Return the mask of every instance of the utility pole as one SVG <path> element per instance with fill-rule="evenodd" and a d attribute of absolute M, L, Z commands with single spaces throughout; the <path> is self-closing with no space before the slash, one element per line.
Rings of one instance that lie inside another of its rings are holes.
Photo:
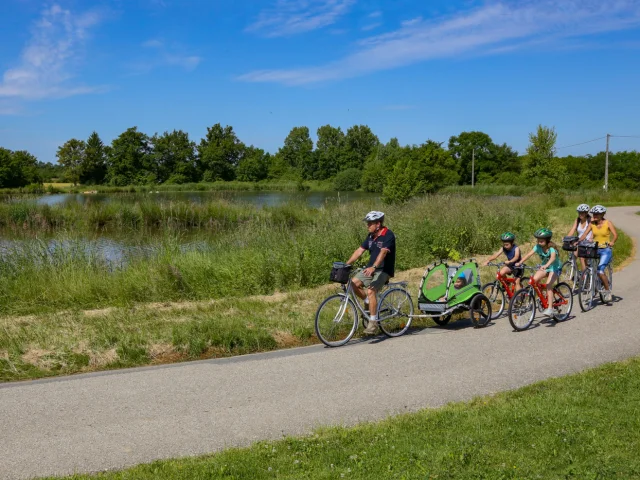
<path fill-rule="evenodd" d="M 475 165 L 475 146 L 472 151 L 472 188 L 474 188 L 474 183 Z"/>
<path fill-rule="evenodd" d="M 604 191 L 607 192 L 608 190 L 608 181 L 609 159 L 609 143 L 611 135 L 607 133 L 606 140 L 606 149 L 605 166 L 605 170 Z"/>

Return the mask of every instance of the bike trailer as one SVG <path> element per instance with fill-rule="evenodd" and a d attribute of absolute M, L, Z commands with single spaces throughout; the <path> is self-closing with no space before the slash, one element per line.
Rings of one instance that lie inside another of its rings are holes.
<path fill-rule="evenodd" d="M 584 241 L 579 243 L 577 250 L 578 252 L 578 257 L 582 258 L 586 258 L 593 259 L 598 258 L 598 242 L 590 242 Z"/>
<path fill-rule="evenodd" d="M 426 314 L 441 314 L 461 304 L 468 304 L 474 296 L 481 292 L 481 286 L 477 262 L 471 260 L 458 265 L 449 265 L 441 261 L 435 263 L 426 269 L 421 282 L 418 303 L 420 310 Z M 463 277 L 464 285 L 457 289 L 455 284 L 458 277 Z"/>
<path fill-rule="evenodd" d="M 567 236 L 563 238 L 563 240 L 562 249 L 566 251 L 576 251 L 577 249 L 576 243 L 578 242 L 579 238 L 580 237 L 574 236 Z"/>

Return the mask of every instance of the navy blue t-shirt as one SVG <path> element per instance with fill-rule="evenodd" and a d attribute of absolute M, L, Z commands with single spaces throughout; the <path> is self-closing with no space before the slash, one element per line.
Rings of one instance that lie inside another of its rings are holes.
<path fill-rule="evenodd" d="M 395 257 L 396 249 L 395 236 L 392 231 L 385 227 L 380 230 L 378 235 L 374 234 L 369 234 L 361 246 L 364 249 L 369 251 L 370 255 L 370 260 L 366 267 L 372 267 L 377 259 L 382 249 L 387 249 L 389 250 L 380 268 L 391 277 L 394 277 L 395 263 Z"/>

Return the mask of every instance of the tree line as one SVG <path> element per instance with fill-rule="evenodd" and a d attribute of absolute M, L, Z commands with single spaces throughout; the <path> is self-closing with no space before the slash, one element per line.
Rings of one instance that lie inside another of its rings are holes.
<path fill-rule="evenodd" d="M 336 190 L 361 190 L 379 193 L 388 201 L 402 201 L 417 195 L 433 192 L 446 186 L 471 184 L 473 170 L 475 184 L 539 186 L 550 191 L 559 188 L 600 187 L 604 176 L 604 151 L 596 155 L 558 157 L 556 150 L 557 135 L 554 128 L 540 126 L 530 135 L 527 150 L 522 156 L 506 144 L 496 144 L 488 134 L 479 131 L 463 132 L 450 138 L 447 144 L 429 140 L 419 145 L 401 145 L 396 137 L 383 144 L 367 125 L 356 125 L 346 130 L 329 125 L 317 128 L 315 143 L 307 126 L 293 127 L 275 155 L 242 142 L 231 127 L 216 124 L 207 129 L 206 135 L 197 144 L 182 129 L 149 136 L 134 127 L 128 129 L 106 146 L 95 131 L 86 140 L 72 139 L 60 146 L 56 154 L 59 166 L 39 162 L 27 152 L 0 151 L 0 187 L 14 187 L 49 179 L 63 170 L 64 179 L 73 183 L 122 186 L 147 184 L 231 181 L 256 182 L 266 180 L 331 181 Z M 621 152 L 610 155 L 610 187 L 637 189 L 640 185 L 640 156 L 639 152 Z"/>

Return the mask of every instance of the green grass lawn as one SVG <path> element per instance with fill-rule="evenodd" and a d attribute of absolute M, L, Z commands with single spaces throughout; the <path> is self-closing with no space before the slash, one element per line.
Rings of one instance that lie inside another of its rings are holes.
<path fill-rule="evenodd" d="M 217 454 L 196 458 L 155 462 L 119 472 L 99 474 L 94 477 L 79 475 L 73 479 L 97 478 L 109 480 L 170 479 L 449 479 L 626 479 L 640 478 L 640 358 L 625 362 L 606 365 L 577 375 L 545 381 L 514 391 L 393 418 L 374 424 L 366 424 L 352 428 L 331 428 L 320 430 L 311 436 L 259 443 L 249 448 L 228 450 Z"/>

